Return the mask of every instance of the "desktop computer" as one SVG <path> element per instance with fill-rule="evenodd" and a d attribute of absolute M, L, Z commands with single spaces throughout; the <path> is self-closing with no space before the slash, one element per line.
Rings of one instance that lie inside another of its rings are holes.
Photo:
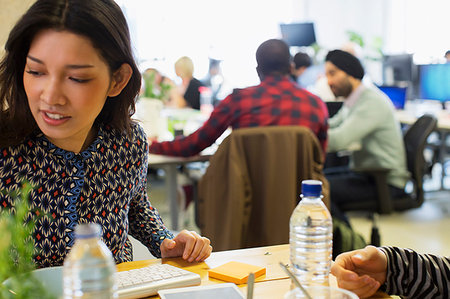
<path fill-rule="evenodd" d="M 418 98 L 423 99 L 432 100 L 436 100 L 441 102 L 444 109 L 445 109 L 445 103 L 450 100 L 450 63 L 445 64 L 433 64 L 419 65 Z"/>
<path fill-rule="evenodd" d="M 329 118 L 333 117 L 341 108 L 343 105 L 343 101 L 327 101 L 325 102 L 328 110 L 329 116 Z"/>
<path fill-rule="evenodd" d="M 280 27 L 282 38 L 289 46 L 300 47 L 306 47 L 311 45 L 315 43 L 316 39 L 314 27 L 314 23 L 310 22 L 300 23 L 280 24 Z"/>
<path fill-rule="evenodd" d="M 394 85 L 400 82 L 414 82 L 416 77 L 416 67 L 413 61 L 413 55 L 411 54 L 403 53 L 405 54 L 385 55 L 383 58 L 383 80 L 384 84 L 390 85 Z"/>
<path fill-rule="evenodd" d="M 381 91 L 387 95 L 392 102 L 394 106 L 397 110 L 401 110 L 404 109 L 405 105 L 408 95 L 408 87 L 404 87 L 392 85 L 379 85 L 381 86 L 377 86 Z"/>

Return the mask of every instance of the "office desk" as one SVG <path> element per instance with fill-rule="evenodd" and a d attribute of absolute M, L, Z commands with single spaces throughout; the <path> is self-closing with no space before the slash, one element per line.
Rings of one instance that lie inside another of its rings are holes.
<path fill-rule="evenodd" d="M 160 155 L 149 154 L 148 159 L 148 166 L 156 168 L 164 168 L 166 175 L 166 186 L 167 194 L 169 201 L 170 210 L 171 216 L 171 230 L 179 230 L 178 223 L 179 207 L 178 203 L 177 190 L 178 183 L 177 182 L 177 166 L 179 166 L 194 162 L 203 162 L 208 161 L 211 155 L 205 153 L 191 157 L 175 157 Z"/>
<path fill-rule="evenodd" d="M 441 189 L 444 189 L 444 185 L 445 169 L 444 164 L 446 161 L 446 153 L 448 149 L 446 142 L 447 137 L 449 136 L 450 130 L 450 112 L 442 109 L 440 104 L 430 103 L 425 102 L 423 103 L 415 103 L 407 105 L 404 110 L 397 110 L 396 115 L 401 124 L 411 125 L 421 116 L 428 113 L 434 115 L 437 119 L 437 131 L 439 134 L 439 143 L 435 146 L 439 148 L 439 155 L 437 159 L 442 166 L 441 175 Z"/>
<path fill-rule="evenodd" d="M 201 285 L 208 285 L 212 284 L 223 283 L 224 281 L 208 278 L 208 270 L 230 261 L 237 261 L 260 266 L 266 267 L 266 274 L 255 279 L 254 292 L 254 299 L 260 299 L 271 298 L 269 299 L 283 298 L 284 294 L 290 290 L 291 282 L 289 278 L 279 265 L 279 262 L 289 263 L 289 245 L 280 245 L 218 252 L 213 252 L 209 258 L 204 262 L 200 263 L 188 263 L 179 258 L 156 259 L 124 263 L 117 265 L 118 271 L 123 271 L 143 267 L 151 264 L 162 263 L 167 263 L 201 275 Z M 393 298 L 384 293 L 379 292 L 371 298 Z M 246 284 L 237 285 L 245 295 L 247 293 Z M 330 278 L 330 285 L 336 286 L 336 280 L 332 275 Z M 158 296 L 153 296 L 152 298 L 158 298 Z"/>
<path fill-rule="evenodd" d="M 231 128 L 229 128 L 210 146 L 197 155 L 190 157 L 178 157 L 162 155 L 149 154 L 148 159 L 148 167 L 163 168 L 166 173 L 166 188 L 168 196 L 171 216 L 172 230 L 178 230 L 178 218 L 179 206 L 177 200 L 177 189 L 178 185 L 177 180 L 177 166 L 180 166 L 195 162 L 205 162 L 209 160 L 211 156 L 215 153 L 218 147 L 221 143 L 231 132 Z"/>

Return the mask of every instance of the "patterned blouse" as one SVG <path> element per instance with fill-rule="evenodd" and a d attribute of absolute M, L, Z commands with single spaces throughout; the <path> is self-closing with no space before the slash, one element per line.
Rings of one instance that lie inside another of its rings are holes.
<path fill-rule="evenodd" d="M 17 146 L 0 149 L 0 189 L 8 194 L 18 189 L 23 179 L 28 181 L 35 187 L 31 193 L 31 211 L 39 210 L 34 234 L 35 244 L 34 258 L 37 265 L 43 267 L 62 265 L 66 255 L 74 244 L 74 228 L 79 223 L 95 222 L 101 225 L 103 230 L 103 240 L 111 251 L 117 263 L 132 261 L 132 247 L 127 235 L 130 234 L 146 246 L 154 256 L 160 257 L 160 244 L 166 238 L 173 238 L 172 233 L 166 229 L 156 209 L 152 207 L 146 195 L 148 143 L 142 129 L 136 125 L 133 129 L 131 139 L 107 126 L 100 128 L 96 140 L 83 152 L 77 154 L 55 147 L 42 133 Z M 14 206 L 11 197 L 2 192 L 0 196 L 0 210 Z"/>

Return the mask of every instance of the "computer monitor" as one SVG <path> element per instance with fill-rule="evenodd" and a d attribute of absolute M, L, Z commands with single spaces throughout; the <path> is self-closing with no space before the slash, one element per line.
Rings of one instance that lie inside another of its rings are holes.
<path fill-rule="evenodd" d="M 383 80 L 384 84 L 393 84 L 397 82 L 414 82 L 414 73 L 415 71 L 412 54 L 398 54 L 396 55 L 385 55 L 383 58 Z"/>
<path fill-rule="evenodd" d="M 314 27 L 314 23 L 310 22 L 306 22 L 304 23 L 300 23 L 280 24 L 280 28 L 283 40 L 290 46 L 296 46 L 298 47 L 309 46 L 316 42 L 315 32 Z"/>
<path fill-rule="evenodd" d="M 438 100 L 444 104 L 446 101 L 450 101 L 450 63 L 445 64 L 435 64 L 419 65 L 419 98 L 423 99 Z"/>
<path fill-rule="evenodd" d="M 396 109 L 400 110 L 404 109 L 405 104 L 407 99 L 407 94 L 408 88 L 406 87 L 394 86 L 386 85 L 382 85 L 380 86 L 376 86 L 387 95 L 392 102 L 393 104 Z"/>
<path fill-rule="evenodd" d="M 327 101 L 325 102 L 328 109 L 329 116 L 330 118 L 334 116 L 341 108 L 343 105 L 343 101 Z"/>

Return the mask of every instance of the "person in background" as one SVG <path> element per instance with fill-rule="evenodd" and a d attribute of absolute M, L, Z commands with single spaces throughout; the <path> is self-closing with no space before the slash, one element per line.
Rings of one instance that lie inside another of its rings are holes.
<path fill-rule="evenodd" d="M 304 72 L 312 65 L 312 63 L 311 59 L 308 54 L 301 52 L 299 52 L 294 55 L 293 61 L 292 72 L 292 78 L 298 83 L 300 87 L 305 88 L 308 86 L 302 84 L 301 77 Z"/>
<path fill-rule="evenodd" d="M 209 58 L 209 63 L 208 74 L 201 81 L 203 85 L 210 88 L 212 93 L 212 101 L 213 105 L 217 104 L 219 100 L 218 96 L 221 90 L 224 79 L 221 68 L 221 60 L 213 59 L 214 58 Z"/>
<path fill-rule="evenodd" d="M 161 73 L 161 72 L 154 68 L 147 68 L 142 74 L 143 79 L 143 83 L 141 89 L 141 96 L 144 96 L 152 98 L 156 98 L 162 100 L 164 104 L 169 105 L 173 102 L 171 99 L 171 95 L 175 88 L 175 84 L 172 80 Z"/>
<path fill-rule="evenodd" d="M 400 125 L 395 116 L 395 109 L 391 101 L 378 89 L 374 85 L 366 86 L 362 83 L 364 70 L 359 60 L 350 53 L 340 50 L 334 50 L 327 53 L 325 66 L 328 83 L 335 96 L 344 98 L 344 105 L 329 121 L 329 137 L 328 152 L 334 152 L 347 149 L 354 144 L 359 144 L 361 149 L 352 153 L 351 158 L 351 167 L 360 168 L 384 168 L 389 169 L 387 180 L 390 186 L 391 195 L 395 197 L 404 194 L 404 188 L 409 177 L 406 165 L 406 155 Z M 330 184 L 330 197 L 332 205 L 332 214 L 336 215 L 340 214 L 339 207 L 341 203 L 363 201 L 367 198 L 371 198 L 377 191 L 375 183 L 369 175 L 355 172 L 350 169 L 325 169 L 324 171 Z"/>
<path fill-rule="evenodd" d="M 194 67 L 192 60 L 188 56 L 184 56 L 175 61 L 175 69 L 176 75 L 180 77 L 182 81 L 181 85 L 178 88 L 178 97 L 176 100 L 176 106 L 181 107 L 190 107 L 199 110 L 200 108 L 200 93 L 199 88 L 204 85 L 197 79 L 193 77 Z"/>
<path fill-rule="evenodd" d="M 155 257 L 182 257 L 189 262 L 206 260 L 212 250 L 208 240 L 191 231 L 184 230 L 175 236 L 166 228 L 157 211 L 150 203 L 147 196 L 147 168 L 148 146 L 147 139 L 140 126 L 130 119 L 135 107 L 134 102 L 141 85 L 141 76 L 132 55 L 128 26 L 120 8 L 113 0 L 39 0 L 34 3 L 13 28 L 6 43 L 6 52 L 0 64 L 0 184 L 0 211 L 5 212 L 14 207 L 13 193 L 19 191 L 23 181 L 27 181 L 34 187 L 30 194 L 30 218 L 36 213 L 40 215 L 35 221 L 34 242 L 34 261 L 40 267 L 62 265 L 65 257 L 74 244 L 76 224 L 94 222 L 102 226 L 102 238 L 118 263 L 132 261 L 132 247 L 128 236 L 131 235 L 143 243 Z"/>
<path fill-rule="evenodd" d="M 257 67 L 256 69 L 261 81 L 259 85 L 241 89 L 236 89 L 216 106 L 209 118 L 198 130 L 186 137 L 181 137 L 169 142 L 153 142 L 150 147 L 150 153 L 177 156 L 193 156 L 209 146 L 230 126 L 234 129 L 248 127 L 286 125 L 296 125 L 308 127 L 315 133 L 325 154 L 327 143 L 327 121 L 328 115 L 325 103 L 318 97 L 301 88 L 290 79 L 291 65 L 289 48 L 283 40 L 271 39 L 261 43 L 256 52 Z"/>
<path fill-rule="evenodd" d="M 406 249 L 395 247 L 381 247 L 367 246 L 366 248 L 339 254 L 331 268 L 331 273 L 336 277 L 339 287 L 346 289 L 353 292 L 361 298 L 366 298 L 371 296 L 379 289 L 391 295 L 401 296 L 403 298 L 450 298 L 450 258 L 438 256 L 430 254 L 420 254 L 410 249 Z"/>
<path fill-rule="evenodd" d="M 450 63 L 450 50 L 446 51 L 446 52 L 444 56 L 446 60 L 447 63 Z"/>

